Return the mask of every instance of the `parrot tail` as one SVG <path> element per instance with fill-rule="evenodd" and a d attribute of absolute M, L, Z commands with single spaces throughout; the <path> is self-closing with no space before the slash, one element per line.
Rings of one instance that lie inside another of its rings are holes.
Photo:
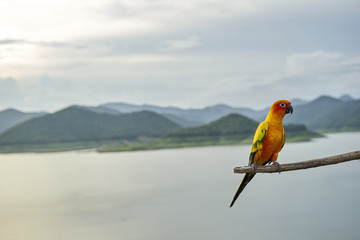
<path fill-rule="evenodd" d="M 235 202 L 240 194 L 248 183 L 250 182 L 255 175 L 255 173 L 246 173 L 236 193 L 230 205 L 231 208 Z"/>

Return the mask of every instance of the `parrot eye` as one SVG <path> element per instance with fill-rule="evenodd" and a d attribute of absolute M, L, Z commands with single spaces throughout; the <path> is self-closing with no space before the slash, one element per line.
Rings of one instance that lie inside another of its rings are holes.
<path fill-rule="evenodd" d="M 285 108 L 286 106 L 286 104 L 284 103 L 280 103 L 280 107 Z"/>

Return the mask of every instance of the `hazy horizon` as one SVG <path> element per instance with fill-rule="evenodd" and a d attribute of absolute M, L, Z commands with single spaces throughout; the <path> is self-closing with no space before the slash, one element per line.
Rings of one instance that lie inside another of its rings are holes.
<path fill-rule="evenodd" d="M 46 109 L 42 109 L 30 111 L 27 111 L 19 108 L 9 107 L 1 109 L 0 110 L 0 111 L 11 110 L 11 109 L 23 112 L 46 112 L 53 113 L 72 106 L 91 107 L 97 107 L 101 105 L 112 103 L 119 103 L 131 105 L 142 106 L 146 105 L 148 106 L 161 107 L 165 108 L 168 107 L 172 107 L 181 109 L 186 110 L 197 109 L 201 109 L 218 105 L 225 105 L 236 108 L 247 108 L 258 111 L 265 110 L 271 106 L 271 102 L 269 105 L 265 105 L 262 107 L 257 107 L 245 106 L 237 105 L 239 106 L 229 104 L 221 103 L 222 102 L 196 107 L 181 107 L 172 105 L 160 104 L 142 103 L 138 104 L 134 103 L 119 101 L 114 101 L 110 102 L 106 102 L 100 103 L 93 105 L 84 105 L 80 103 L 76 103 L 65 105 L 57 109 L 50 110 Z M 356 98 L 348 94 L 343 94 L 339 96 L 324 95 L 320 95 L 312 99 L 294 98 L 288 100 L 302 100 L 308 102 L 312 101 L 320 97 L 326 96 L 328 97 L 332 97 L 338 99 L 344 96 L 349 96 L 355 100 L 359 100 L 360 98 Z"/>

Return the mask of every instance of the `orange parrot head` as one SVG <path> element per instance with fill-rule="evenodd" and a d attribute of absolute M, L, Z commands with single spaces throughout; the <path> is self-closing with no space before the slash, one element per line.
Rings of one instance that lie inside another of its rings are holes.
<path fill-rule="evenodd" d="M 279 100 L 275 102 L 274 102 L 272 106 L 271 105 L 270 113 L 274 114 L 275 115 L 279 116 L 283 118 L 285 115 L 286 114 L 291 113 L 292 115 L 293 111 L 293 108 L 290 101 L 286 100 Z"/>

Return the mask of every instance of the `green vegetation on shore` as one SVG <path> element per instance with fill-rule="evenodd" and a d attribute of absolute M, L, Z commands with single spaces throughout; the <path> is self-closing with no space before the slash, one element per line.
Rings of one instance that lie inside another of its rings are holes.
<path fill-rule="evenodd" d="M 99 152 L 134 151 L 139 150 L 148 150 L 172 148 L 197 147 L 199 146 L 226 145 L 251 144 L 253 135 L 258 124 L 252 120 L 237 114 L 232 114 L 213 122 L 203 126 L 178 130 L 169 134 L 162 138 L 150 141 L 140 142 L 133 142 L 123 143 L 115 142 L 111 144 L 106 144 L 99 148 L 98 149 Z M 313 138 L 322 137 L 323 135 L 316 132 L 310 131 L 304 125 L 290 124 L 285 126 L 286 136 L 286 142 L 309 141 Z"/>

